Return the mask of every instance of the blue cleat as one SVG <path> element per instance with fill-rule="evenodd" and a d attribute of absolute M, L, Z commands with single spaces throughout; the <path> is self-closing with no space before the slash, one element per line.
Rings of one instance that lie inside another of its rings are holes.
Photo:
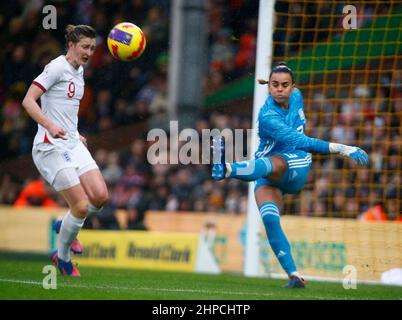
<path fill-rule="evenodd" d="M 80 277 L 80 273 L 76 266 L 72 264 L 71 260 L 67 262 L 61 259 L 57 256 L 57 250 L 52 253 L 51 259 L 63 276 L 65 276 Z"/>
<path fill-rule="evenodd" d="M 71 245 L 70 250 L 75 254 L 82 254 L 83 248 L 81 244 L 78 240 L 79 239 L 75 239 Z M 62 220 L 57 220 L 53 225 L 53 230 L 58 234 L 59 234 L 62 222 Z"/>
<path fill-rule="evenodd" d="M 53 225 L 53 230 L 58 234 L 59 234 L 62 222 L 62 220 L 56 220 L 54 224 Z"/>
<path fill-rule="evenodd" d="M 300 288 L 305 288 L 305 284 L 306 284 L 305 280 L 301 277 L 300 277 L 293 275 L 294 276 L 290 276 L 288 284 L 283 287 L 286 288 L 291 289 Z"/>
<path fill-rule="evenodd" d="M 221 180 L 225 178 L 226 171 L 225 158 L 225 145 L 224 138 L 221 136 L 216 136 L 212 138 L 212 146 L 211 144 L 213 162 L 212 169 L 212 176 L 213 180 L 217 181 Z"/>

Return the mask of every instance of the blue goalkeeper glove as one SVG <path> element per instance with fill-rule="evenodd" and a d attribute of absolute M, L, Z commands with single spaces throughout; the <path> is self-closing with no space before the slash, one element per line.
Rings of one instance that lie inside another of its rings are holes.
<path fill-rule="evenodd" d="M 344 144 L 330 143 L 329 148 L 330 152 L 334 154 L 340 154 L 346 157 L 352 158 L 358 165 L 364 166 L 368 166 L 369 162 L 369 158 L 366 152 L 360 148 L 359 147 L 343 145 Z"/>

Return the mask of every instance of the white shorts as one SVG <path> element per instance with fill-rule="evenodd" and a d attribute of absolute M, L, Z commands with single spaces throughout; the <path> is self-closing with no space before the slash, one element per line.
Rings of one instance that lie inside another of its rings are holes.
<path fill-rule="evenodd" d="M 77 175 L 77 178 L 86 172 L 93 169 L 98 169 L 98 167 L 88 150 L 81 141 L 72 149 L 62 149 L 53 145 L 45 143 L 41 143 L 33 146 L 32 155 L 35 165 L 43 178 L 58 191 L 71 187 L 71 181 L 80 181 L 74 177 L 70 177 L 70 181 L 66 181 L 66 185 L 64 187 L 60 185 L 60 181 L 55 188 L 55 177 L 60 170 L 67 168 L 74 168 Z"/>

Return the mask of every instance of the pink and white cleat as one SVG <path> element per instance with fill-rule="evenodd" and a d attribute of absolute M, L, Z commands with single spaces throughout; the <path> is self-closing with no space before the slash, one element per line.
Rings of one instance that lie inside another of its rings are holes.
<path fill-rule="evenodd" d="M 67 262 L 61 259 L 57 256 L 57 250 L 53 252 L 51 259 L 63 276 L 65 276 L 80 277 L 80 273 L 76 266 L 72 264 L 71 260 Z"/>

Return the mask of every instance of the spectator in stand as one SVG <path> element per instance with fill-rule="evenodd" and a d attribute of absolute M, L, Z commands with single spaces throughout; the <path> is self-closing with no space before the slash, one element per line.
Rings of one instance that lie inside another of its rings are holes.
<path fill-rule="evenodd" d="M 36 131 L 36 124 L 29 123 L 21 110 L 18 92 L 33 79 L 28 75 L 42 69 L 52 59 L 63 52 L 63 26 L 73 18 L 96 26 L 99 33 L 96 50 L 89 66 L 85 71 L 85 94 L 80 105 L 80 129 L 94 133 L 149 120 L 148 128 L 165 128 L 168 108 L 167 93 L 167 60 L 169 20 L 168 0 L 135 0 L 114 2 L 80 1 L 56 4 L 58 12 L 58 31 L 38 31 L 41 7 L 28 2 L 1 2 L 0 7 L 0 35 L 5 47 L 0 53 L 2 72 L 0 76 L 0 137 L 3 147 L 0 155 L 8 157 L 24 154 L 31 142 L 32 130 Z M 353 170 L 347 162 L 323 157 L 314 163 L 314 169 L 306 186 L 310 194 L 304 193 L 299 204 L 288 198 L 289 214 L 307 214 L 313 207 L 317 216 L 354 217 L 359 213 L 369 211 L 376 206 L 371 199 L 384 199 L 381 209 L 390 220 L 400 212 L 400 158 L 402 95 L 402 71 L 396 70 L 388 73 L 382 72 L 378 80 L 374 77 L 349 88 L 339 87 L 335 91 L 328 87 L 314 85 L 314 89 L 306 94 L 306 106 L 309 116 L 308 135 L 336 141 L 358 142 L 371 153 L 372 165 L 369 171 L 348 176 L 344 171 Z M 171 164 L 150 166 L 147 160 L 147 146 L 143 137 L 135 138 L 130 149 L 112 153 L 100 149 L 95 152 L 95 159 L 108 178 L 114 207 L 125 209 L 139 189 L 146 200 L 150 189 L 154 200 L 149 205 L 152 210 L 215 210 L 236 214 L 246 212 L 247 197 L 247 185 L 242 182 L 238 184 L 224 183 L 211 186 L 208 166 L 195 165 L 190 172 L 183 173 L 181 168 Z M 207 1 L 209 55 L 207 75 L 202 85 L 207 96 L 242 76 L 254 73 L 257 1 L 235 0 Z M 288 51 L 292 56 L 300 46 L 309 50 L 313 27 L 328 25 L 328 19 L 302 19 L 303 12 L 320 13 L 331 12 L 331 5 L 310 3 L 305 7 L 300 3 L 276 2 L 276 12 L 297 14 L 290 20 L 284 13 L 277 16 L 276 25 L 279 29 L 274 32 L 274 56 L 279 57 Z M 133 64 L 119 62 L 110 55 L 104 39 L 112 25 L 127 19 L 134 21 L 146 32 L 148 42 L 146 54 Z M 233 115 L 230 108 L 223 112 L 205 112 L 197 123 L 197 130 L 216 128 L 251 128 L 250 115 Z M 0 191 L 0 203 L 13 203 L 16 197 L 14 188 L 7 189 L 11 181 L 6 178 Z M 368 14 L 364 19 L 371 19 L 373 12 L 384 12 L 384 6 L 373 7 L 369 4 L 358 9 Z M 139 173 L 143 180 L 140 187 L 130 185 L 132 171 Z M 384 195 L 372 185 L 386 186 L 397 191 Z M 320 32 L 315 40 L 324 40 L 335 34 Z M 93 227 L 108 227 L 106 223 L 94 220 Z M 29 53 L 26 38 L 31 42 Z M 183 175 L 190 181 L 183 184 Z M 300 27 L 310 27 L 302 33 Z"/>
<path fill-rule="evenodd" d="M 211 46 L 211 51 L 210 64 L 215 65 L 218 69 L 222 70 L 224 61 L 227 60 L 233 60 L 236 54 L 236 49 L 231 39 L 231 31 L 227 29 L 221 29 L 218 33 L 215 42 Z"/>
<path fill-rule="evenodd" d="M 237 68 L 244 71 L 244 73 L 248 72 L 253 71 L 254 64 L 256 52 L 256 36 L 257 32 L 256 23 L 257 23 L 256 19 L 248 20 L 248 27 L 245 33 L 240 36 L 239 42 L 240 47 L 235 59 L 235 63 Z"/>
<path fill-rule="evenodd" d="M 96 229 L 115 230 L 119 230 L 120 228 L 119 223 L 116 217 L 116 208 L 114 207 L 110 204 L 107 204 L 99 214 L 92 214 L 88 216 L 84 224 L 83 228 L 88 229 Z"/>
<path fill-rule="evenodd" d="M 149 209 L 149 201 L 146 196 L 146 195 L 139 191 L 132 195 L 129 200 L 127 204 L 127 228 L 131 230 L 147 230 L 147 229 L 144 223 L 145 216 L 145 212 Z"/>
<path fill-rule="evenodd" d="M 32 64 L 28 61 L 27 54 L 27 47 L 21 44 L 16 46 L 12 52 L 10 61 L 5 64 L 3 70 L 5 84 L 10 87 L 14 84 L 19 81 L 23 81 L 27 86 L 31 83 L 32 79 L 34 76 L 34 69 Z"/>
<path fill-rule="evenodd" d="M 159 52 L 168 50 L 168 35 L 169 31 L 166 19 L 161 8 L 157 6 L 154 6 L 149 9 L 147 13 L 147 17 L 146 21 L 142 25 L 142 29 L 146 36 L 147 40 L 147 54 L 142 58 L 149 64 L 154 65 L 158 56 Z"/>
<path fill-rule="evenodd" d="M 155 193 L 153 193 L 152 201 L 150 201 L 149 206 L 149 210 L 160 210 L 162 211 L 166 209 L 167 201 L 167 199 L 169 195 L 169 187 L 165 184 L 161 185 L 160 185 L 155 189 Z"/>
<path fill-rule="evenodd" d="M 0 204 L 9 205 L 13 205 L 18 195 L 20 190 L 19 183 L 16 182 L 10 174 L 5 174 L 1 177 L 0 192 Z"/>
<path fill-rule="evenodd" d="M 400 186 L 399 187 L 399 188 L 394 187 L 386 192 L 386 194 L 384 206 L 384 211 L 389 221 L 402 222 L 402 192 Z"/>
<path fill-rule="evenodd" d="M 45 181 L 41 178 L 36 178 L 35 180 L 29 181 L 20 193 L 14 203 L 14 207 L 19 208 L 30 206 L 40 206 L 44 207 L 51 208 L 59 207 L 57 203 L 53 198 L 51 189 L 47 186 Z"/>
<path fill-rule="evenodd" d="M 108 154 L 106 167 L 102 170 L 102 174 L 104 177 L 106 182 L 111 185 L 115 185 L 120 178 L 122 177 L 123 173 L 123 171 L 119 163 L 120 161 L 120 157 L 118 153 L 116 152 L 111 152 Z"/>

